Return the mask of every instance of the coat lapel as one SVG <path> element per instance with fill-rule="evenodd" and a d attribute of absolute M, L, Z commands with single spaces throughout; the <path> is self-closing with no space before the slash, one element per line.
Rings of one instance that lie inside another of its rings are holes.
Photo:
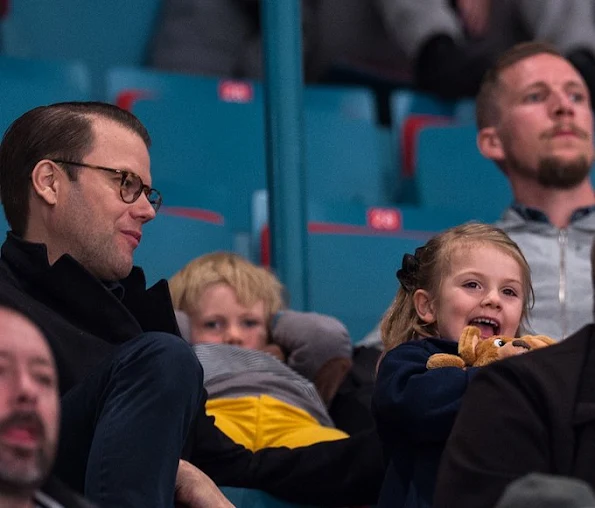
<path fill-rule="evenodd" d="M 585 351 L 584 360 L 580 375 L 580 384 L 578 388 L 573 422 L 574 432 L 574 464 L 570 475 L 586 480 L 590 485 L 595 485 L 595 337 L 591 329 L 591 335 L 586 342 L 587 346 Z"/>

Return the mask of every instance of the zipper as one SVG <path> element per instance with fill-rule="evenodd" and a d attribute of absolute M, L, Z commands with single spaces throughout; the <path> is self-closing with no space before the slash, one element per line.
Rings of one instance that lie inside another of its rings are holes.
<path fill-rule="evenodd" d="M 568 232 L 567 228 L 562 228 L 559 232 L 560 265 L 559 278 L 559 290 L 558 295 L 560 306 L 560 312 L 561 330 L 562 334 L 560 339 L 562 340 L 566 338 L 568 331 L 567 300 L 567 288 L 566 265 L 566 255 L 568 243 Z"/>

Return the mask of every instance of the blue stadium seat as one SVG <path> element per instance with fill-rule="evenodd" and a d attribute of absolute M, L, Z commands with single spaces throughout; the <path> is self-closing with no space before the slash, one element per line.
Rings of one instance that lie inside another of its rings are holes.
<path fill-rule="evenodd" d="M 91 95 L 90 82 L 88 70 L 84 64 L 61 61 L 41 61 L 15 58 L 0 56 L 0 132 L 3 133 L 10 123 L 23 113 L 28 110 L 38 106 L 61 101 L 88 100 Z"/>
<path fill-rule="evenodd" d="M 169 278 L 190 261 L 199 256 L 210 252 L 222 250 L 230 251 L 233 247 L 232 234 L 226 226 L 224 217 L 217 213 L 207 210 L 188 208 L 167 207 L 163 206 L 155 219 L 144 226 L 142 240 L 135 254 L 134 262 L 143 268 L 149 285 L 163 278 Z"/>
<path fill-rule="evenodd" d="M 441 99 L 435 96 L 412 90 L 401 89 L 393 92 L 390 97 L 391 123 L 398 135 L 407 117 L 411 115 L 424 114 L 430 115 L 451 117 L 459 123 L 466 124 L 474 123 L 474 119 L 475 109 L 473 100 L 468 100 L 452 101 Z"/>
<path fill-rule="evenodd" d="M 413 114 L 429 114 L 439 116 L 453 116 L 454 110 L 454 102 L 443 100 L 431 95 L 416 91 L 415 90 L 397 90 L 391 94 L 390 100 L 391 116 L 391 123 L 398 133 L 402 128 L 404 122 L 407 117 Z"/>
<path fill-rule="evenodd" d="M 110 71 L 107 76 L 108 100 L 131 109 L 147 127 L 154 141 L 151 153 L 154 185 L 162 190 L 169 204 L 177 206 L 196 206 L 225 211 L 227 221 L 233 231 L 249 231 L 249 203 L 252 190 L 265 186 L 264 118 L 262 89 L 247 82 L 240 83 L 212 78 L 163 73 L 156 71 L 128 68 L 117 68 Z"/>
<path fill-rule="evenodd" d="M 395 190 L 398 186 L 398 175 L 392 158 L 390 134 L 389 130 L 363 120 L 346 119 L 336 115 L 306 110 L 305 117 L 305 150 L 307 173 L 307 198 L 314 201 L 341 202 L 346 201 L 367 204 L 387 205 L 394 202 Z"/>
<path fill-rule="evenodd" d="M 146 62 L 149 46 L 160 10 L 162 0 L 68 0 L 34 1 L 12 1 L 6 17 L 1 24 L 3 52 L 11 56 L 29 58 L 59 58 L 83 61 L 89 65 L 93 72 L 95 88 L 95 97 L 101 97 L 99 77 L 109 66 L 120 65 L 140 65 Z"/>
<path fill-rule="evenodd" d="M 151 97 L 166 99 L 180 94 L 189 97 L 211 97 L 214 89 L 221 94 L 221 87 L 234 82 L 208 77 L 190 76 L 132 67 L 114 67 L 107 72 L 107 98 L 110 102 L 119 103 L 124 95 L 124 102 L 128 96 L 134 98 L 136 90 Z M 374 94 L 364 87 L 348 86 L 307 85 L 304 89 L 304 108 L 309 111 L 333 113 L 348 118 L 372 122 L 376 121 L 376 112 Z M 237 86 L 246 85 L 249 98 L 246 102 L 251 102 L 262 111 L 263 105 L 263 87 L 259 82 L 237 82 Z"/>
<path fill-rule="evenodd" d="M 111 101 L 129 107 L 147 126 L 154 140 L 152 151 L 154 182 L 164 193 L 169 203 L 178 206 L 200 206 L 224 211 L 232 231 L 249 231 L 250 200 L 253 192 L 265 186 L 264 101 L 262 87 L 258 84 L 130 69 L 113 69 L 108 76 L 108 95 Z M 358 88 L 351 92 L 338 88 L 314 88 L 305 95 L 313 97 L 311 106 L 307 102 L 305 115 L 308 176 L 308 191 L 315 196 L 335 196 L 339 199 L 372 202 L 379 200 L 391 176 L 395 174 L 391 169 L 388 133 L 369 121 L 371 113 L 363 106 L 370 97 Z M 349 118 L 349 114 L 358 116 L 362 118 Z"/>
<path fill-rule="evenodd" d="M 393 147 L 395 163 L 401 177 L 399 181 L 398 198 L 400 202 L 418 204 L 419 200 L 412 178 L 413 169 L 417 158 L 417 136 L 420 129 L 424 126 L 454 122 L 465 125 L 474 123 L 475 105 L 473 100 L 450 101 L 417 91 L 404 89 L 393 92 L 390 97 L 390 106 Z"/>
<path fill-rule="evenodd" d="M 304 88 L 304 106 L 306 111 L 315 112 L 324 112 L 336 114 L 346 118 L 365 121 L 372 123 L 376 122 L 377 118 L 375 99 L 373 92 L 365 87 L 347 86 L 313 85 L 306 85 Z"/>
<path fill-rule="evenodd" d="M 157 100 L 138 101 L 132 110 L 147 127 L 154 141 L 151 149 L 153 181 L 154 186 L 160 189 L 169 205 L 201 207 L 224 211 L 230 228 L 235 232 L 249 230 L 250 197 L 254 189 L 261 188 L 265 185 L 264 121 L 262 114 L 257 112 L 253 104 L 230 103 L 218 100 L 215 87 L 211 91 L 212 100 L 186 100 L 182 97 Z"/>
<path fill-rule="evenodd" d="M 480 220 L 484 222 L 492 222 L 498 219 L 504 210 L 512 201 L 512 195 L 507 179 L 499 168 L 492 162 L 484 158 L 479 152 L 476 145 L 476 130 L 473 125 L 462 126 L 430 127 L 421 130 L 418 139 L 417 161 L 414 178 L 421 206 L 443 209 L 453 208 L 463 211 L 469 220 Z"/>

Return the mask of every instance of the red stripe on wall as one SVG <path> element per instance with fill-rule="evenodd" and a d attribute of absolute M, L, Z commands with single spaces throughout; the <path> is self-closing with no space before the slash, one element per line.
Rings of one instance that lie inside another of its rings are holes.
<path fill-rule="evenodd" d="M 190 218 L 218 225 L 224 225 L 225 221 L 224 216 L 219 213 L 210 210 L 194 208 L 180 207 L 166 207 L 162 206 L 159 212 L 168 215 Z"/>
<path fill-rule="evenodd" d="M 374 229 L 367 226 L 324 222 L 316 222 L 312 221 L 308 223 L 308 232 L 312 234 L 326 234 L 372 236 L 387 236 L 419 240 L 426 240 L 433 236 L 436 232 L 428 231 L 406 230 L 392 231 Z"/>

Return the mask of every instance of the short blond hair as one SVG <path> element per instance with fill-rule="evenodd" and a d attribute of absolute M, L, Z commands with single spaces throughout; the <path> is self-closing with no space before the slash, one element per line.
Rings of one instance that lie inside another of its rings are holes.
<path fill-rule="evenodd" d="M 523 309 L 521 317 L 521 328 L 526 325 L 529 311 L 534 302 L 534 294 L 531 281 L 530 267 L 517 244 L 502 229 L 486 224 L 474 222 L 450 228 L 433 237 L 422 247 L 417 250 L 415 256 L 415 270 L 410 270 L 406 282 L 407 287 L 400 286 L 394 300 L 382 319 L 381 326 L 381 335 L 386 351 L 412 339 L 437 336 L 436 323 L 425 323 L 416 312 L 413 295 L 417 289 L 425 289 L 433 299 L 438 295 L 442 281 L 450 273 L 449 268 L 454 252 L 461 247 L 471 247 L 477 245 L 492 245 L 513 258 L 521 268 L 523 292 Z"/>
<path fill-rule="evenodd" d="M 285 307 L 283 296 L 283 286 L 277 278 L 269 271 L 252 263 L 241 256 L 230 252 L 216 252 L 196 258 L 190 262 L 169 280 L 169 287 L 174 309 L 182 311 L 190 315 L 195 314 L 201 297 L 206 289 L 213 284 L 224 283 L 230 286 L 235 292 L 239 303 L 244 306 L 251 307 L 262 300 L 265 310 L 265 315 L 268 326 L 273 315 Z"/>
<path fill-rule="evenodd" d="M 500 116 L 500 109 L 499 100 L 502 84 L 500 79 L 503 72 L 517 63 L 531 57 L 543 54 L 548 54 L 564 58 L 562 54 L 552 45 L 546 42 L 538 41 L 531 41 L 517 44 L 501 54 L 493 65 L 484 75 L 476 99 L 476 123 L 479 130 L 484 128 L 493 126 L 498 123 Z"/>

